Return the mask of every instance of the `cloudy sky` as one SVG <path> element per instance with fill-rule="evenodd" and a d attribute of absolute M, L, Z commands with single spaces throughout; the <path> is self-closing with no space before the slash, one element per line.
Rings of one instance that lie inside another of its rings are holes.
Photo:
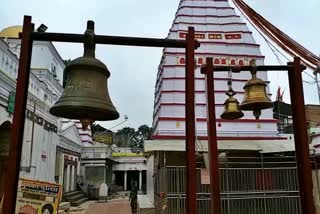
<path fill-rule="evenodd" d="M 96 34 L 150 37 L 165 38 L 173 20 L 179 0 L 97 0 L 86 1 L 82 0 L 53 0 L 49 1 L 37 0 L 24 1 L 20 0 L 1 1 L 0 14 L 0 29 L 13 25 L 22 25 L 23 15 L 33 15 L 33 21 L 37 26 L 42 23 L 48 26 L 48 32 L 60 32 L 83 33 L 88 19 L 95 21 Z M 124 115 L 128 115 L 128 121 L 112 130 L 119 129 L 122 125 L 136 127 L 142 124 L 151 125 L 153 108 L 154 90 L 157 68 L 161 58 L 162 48 L 142 48 L 111 46 L 97 46 L 96 56 L 107 65 L 111 73 L 109 81 L 109 91 L 113 102 L 121 114 L 121 118 L 117 121 L 100 123 L 108 129 L 123 121 Z M 274 24 L 316 54 L 320 54 L 320 44 L 319 37 L 320 33 L 318 13 L 320 6 L 320 0 L 307 0 L 302 3 L 298 0 L 245 0 L 249 5 Z M 82 46 L 77 44 L 54 43 L 63 58 L 75 58 L 83 54 Z M 271 82 L 271 91 L 274 95 L 279 85 L 286 90 L 285 100 L 289 101 L 289 91 L 286 74 L 270 73 L 269 78 Z M 266 56 L 266 64 L 278 64 L 277 59 L 261 36 L 250 26 L 249 26 L 261 48 L 262 53 Z M 319 103 L 316 85 L 305 83 L 305 95 L 306 103 Z M 306 82 L 313 80 L 304 74 Z M 281 62 L 286 63 L 283 57 Z"/>

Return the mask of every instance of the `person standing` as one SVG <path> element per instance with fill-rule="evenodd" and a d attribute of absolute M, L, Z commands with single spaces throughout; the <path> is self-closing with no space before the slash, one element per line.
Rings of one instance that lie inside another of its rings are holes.
<path fill-rule="evenodd" d="M 137 195 L 138 193 L 137 182 L 133 182 L 133 185 L 132 185 L 130 194 L 129 198 L 131 209 L 132 214 L 137 214 Z"/>

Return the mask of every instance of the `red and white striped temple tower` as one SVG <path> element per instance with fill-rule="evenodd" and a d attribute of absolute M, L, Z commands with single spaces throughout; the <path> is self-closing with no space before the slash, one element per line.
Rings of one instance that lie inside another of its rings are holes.
<path fill-rule="evenodd" d="M 185 39 L 188 26 L 195 27 L 196 37 L 202 46 L 196 50 L 196 60 L 197 66 L 195 71 L 196 83 L 196 132 L 199 140 L 206 140 L 207 134 L 206 103 L 205 83 L 204 75 L 200 74 L 200 67 L 205 61 L 205 57 L 212 57 L 215 65 L 249 65 L 254 59 L 257 65 L 264 65 L 264 56 L 260 53 L 259 45 L 255 41 L 251 32 L 245 23 L 226 0 L 181 0 L 174 20 L 168 35 L 168 39 Z M 161 144 L 160 140 L 181 140 L 185 139 L 185 59 L 184 49 L 174 48 L 164 48 L 163 55 L 158 70 L 156 85 L 155 89 L 154 116 L 153 124 L 154 130 L 154 143 L 158 142 Z M 218 140 L 226 140 L 230 141 L 245 140 L 286 140 L 286 137 L 279 137 L 277 129 L 277 120 L 273 119 L 273 109 L 263 110 L 260 120 L 256 120 L 251 112 L 244 112 L 245 116 L 237 120 L 225 120 L 220 117 L 224 110 L 224 103 L 227 98 L 225 94 L 227 88 L 228 72 L 220 72 L 214 74 L 215 82 L 215 89 L 216 111 Z M 251 78 L 250 72 L 232 73 L 232 85 L 233 89 L 237 94 L 235 96 L 241 104 L 244 93 L 243 87 L 247 80 Z M 258 78 L 262 79 L 268 84 L 267 72 L 258 72 Z M 271 90 L 267 86 L 267 94 Z"/>
<path fill-rule="evenodd" d="M 236 13 L 227 0 L 181 0 L 167 38 L 172 39 L 185 39 L 188 27 L 194 27 L 196 37 L 202 46 L 195 51 L 196 65 L 195 71 L 196 109 L 196 139 L 197 165 L 199 158 L 206 162 L 204 154 L 208 151 L 207 134 L 207 120 L 206 103 L 205 80 L 204 75 L 200 73 L 200 67 L 205 61 L 206 57 L 212 57 L 215 65 L 248 65 L 254 61 L 258 65 L 263 65 L 265 57 L 261 54 L 260 49 L 246 23 Z M 181 166 L 185 166 L 186 151 L 185 138 L 185 66 L 186 62 L 184 49 L 174 48 L 165 48 L 159 65 L 155 90 L 155 95 L 153 121 L 154 134 L 152 140 L 145 142 L 145 152 L 150 154 L 147 164 L 147 194 L 153 204 L 159 203 L 159 193 L 169 191 L 183 191 L 184 180 L 185 174 L 171 179 L 169 177 L 173 172 L 178 174 Z M 218 141 L 218 148 L 220 152 L 231 151 L 249 151 L 259 155 L 260 152 L 283 152 L 294 151 L 294 144 L 292 136 L 279 134 L 277 128 L 277 120 L 273 119 L 273 109 L 263 110 L 260 119 L 256 120 L 252 112 L 244 112 L 244 117 L 236 120 L 230 120 L 220 119 L 224 109 L 224 102 L 228 98 L 225 93 L 228 89 L 228 72 L 215 72 L 214 77 L 215 84 L 216 122 Z M 232 73 L 232 86 L 238 100 L 241 104 L 244 94 L 244 85 L 252 77 L 250 72 Z M 271 97 L 267 72 L 258 72 L 257 76 L 267 83 L 267 93 Z M 169 174 L 163 174 L 167 167 L 178 167 L 171 168 Z M 181 205 L 170 205 L 174 199 L 170 199 L 169 206 L 177 207 Z M 177 186 L 174 190 L 167 189 Z"/>

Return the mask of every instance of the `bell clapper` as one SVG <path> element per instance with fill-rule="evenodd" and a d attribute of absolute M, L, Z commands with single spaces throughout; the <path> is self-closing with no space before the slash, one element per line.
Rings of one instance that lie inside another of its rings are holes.
<path fill-rule="evenodd" d="M 84 130 L 84 131 L 88 129 L 88 127 L 92 122 L 92 120 L 88 119 L 81 119 L 80 121 L 82 125 L 82 130 Z"/>
<path fill-rule="evenodd" d="M 255 109 L 257 110 L 253 110 L 253 113 L 256 119 L 256 120 L 260 120 L 259 119 L 261 115 L 261 110 L 259 109 Z"/>

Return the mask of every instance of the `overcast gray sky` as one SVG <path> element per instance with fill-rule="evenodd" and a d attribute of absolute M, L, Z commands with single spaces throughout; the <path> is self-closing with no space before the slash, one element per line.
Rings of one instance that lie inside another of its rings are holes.
<path fill-rule="evenodd" d="M 20 1 L 16 0 L 1 1 L 0 13 L 0 29 L 13 25 L 22 24 L 23 15 L 33 15 L 33 21 L 37 26 L 42 23 L 48 26 L 48 32 L 60 32 L 83 33 L 88 19 L 95 21 L 96 34 L 104 34 L 149 37 L 166 37 L 176 12 L 180 0 L 107 0 L 93 0 L 89 1 L 81 0 L 53 0 L 49 1 L 37 0 Z M 155 79 L 162 52 L 162 48 L 142 48 L 111 46 L 97 46 L 96 56 L 107 65 L 111 73 L 109 81 L 109 91 L 113 102 L 122 116 L 119 120 L 111 122 L 102 122 L 103 127 L 110 128 L 122 121 L 125 114 L 130 119 L 122 125 L 135 127 L 144 124 L 151 125 L 152 119 Z M 320 55 L 320 44 L 319 37 L 320 33 L 318 13 L 320 6 L 320 0 L 307 0 L 302 2 L 298 0 L 246 0 L 246 2 L 262 15 L 293 38 L 315 53 Z M 74 44 L 55 43 L 57 48 L 63 58 L 75 58 L 83 54 L 82 45 Z M 285 100 L 289 101 L 289 91 L 286 74 L 270 73 L 269 78 L 271 82 L 271 91 L 274 95 L 279 85 L 286 89 Z M 261 46 L 262 54 L 266 56 L 265 64 L 278 64 L 277 59 L 261 37 L 250 25 L 249 27 L 254 33 L 256 40 Z M 318 103 L 316 85 L 305 84 L 305 95 L 306 103 Z M 305 76 L 305 80 L 312 81 L 309 77 Z M 112 130 L 116 130 L 122 126 L 120 125 Z M 284 64 L 285 59 L 281 58 Z"/>

